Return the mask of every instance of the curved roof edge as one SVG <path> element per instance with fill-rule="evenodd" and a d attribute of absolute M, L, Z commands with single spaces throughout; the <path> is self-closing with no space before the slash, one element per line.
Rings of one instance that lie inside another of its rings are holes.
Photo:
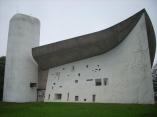
<path fill-rule="evenodd" d="M 38 64 L 40 68 L 44 70 L 49 68 L 54 67 L 72 62 L 80 60 L 98 55 L 102 54 L 112 49 L 122 42 L 125 38 L 127 36 L 137 23 L 143 14 L 145 13 L 146 24 L 148 37 L 149 49 L 150 53 L 151 65 L 153 64 L 155 53 L 156 46 L 155 39 L 155 35 L 153 27 L 149 17 L 145 10 L 145 8 L 134 15 L 123 21 L 111 27 L 104 30 L 81 36 L 62 41 L 57 42 L 42 46 L 36 47 L 32 49 L 32 54 L 34 58 Z"/>
<path fill-rule="evenodd" d="M 151 63 L 151 66 L 153 66 L 154 58 L 155 58 L 156 46 L 156 38 L 154 29 L 151 21 L 146 11 L 144 9 L 145 13 L 144 11 L 145 15 L 146 24 L 147 32 L 148 39 L 149 49 Z"/>

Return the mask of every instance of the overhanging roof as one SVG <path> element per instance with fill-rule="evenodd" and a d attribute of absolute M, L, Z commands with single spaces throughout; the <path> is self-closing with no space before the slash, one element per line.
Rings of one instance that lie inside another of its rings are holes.
<path fill-rule="evenodd" d="M 150 54 L 151 64 L 153 64 L 155 53 L 156 44 L 155 41 L 155 35 L 153 27 L 149 17 L 144 9 L 127 19 L 111 27 L 104 30 L 85 35 L 54 43 L 49 44 L 47 45 L 36 47 L 32 49 L 32 54 L 34 58 L 38 64 L 40 68 L 44 70 L 49 68 L 54 67 L 72 62 L 91 57 L 102 54 L 112 49 L 122 42 L 125 38 L 127 36 L 137 23 L 143 14 L 145 14 L 146 25 L 147 29 L 149 48 Z"/>

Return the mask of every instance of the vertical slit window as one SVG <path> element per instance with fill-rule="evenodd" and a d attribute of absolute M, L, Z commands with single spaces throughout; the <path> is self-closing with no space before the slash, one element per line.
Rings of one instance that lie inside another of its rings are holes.
<path fill-rule="evenodd" d="M 108 86 L 108 78 L 105 78 L 103 79 L 105 87 L 107 84 Z"/>

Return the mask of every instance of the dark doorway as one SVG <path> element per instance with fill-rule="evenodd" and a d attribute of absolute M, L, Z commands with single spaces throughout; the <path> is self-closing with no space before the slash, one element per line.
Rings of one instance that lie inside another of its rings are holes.
<path fill-rule="evenodd" d="M 75 96 L 75 101 L 79 101 L 79 96 Z"/>
<path fill-rule="evenodd" d="M 92 101 L 95 102 L 96 96 L 97 95 L 92 95 Z"/>

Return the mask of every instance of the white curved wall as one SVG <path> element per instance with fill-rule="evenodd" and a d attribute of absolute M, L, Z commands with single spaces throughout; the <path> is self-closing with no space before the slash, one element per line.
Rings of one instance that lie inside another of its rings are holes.
<path fill-rule="evenodd" d="M 34 82 L 37 83 L 38 73 L 38 68 L 37 64 L 33 61 L 31 49 L 34 47 L 39 46 L 40 27 L 40 23 L 38 19 L 28 16 L 20 14 L 15 14 L 10 21 L 8 39 L 7 51 L 6 60 L 5 73 L 4 86 L 3 101 L 12 102 L 25 102 L 36 101 L 36 97 L 37 93 L 36 92 L 36 88 L 30 88 L 30 82 Z"/>
<path fill-rule="evenodd" d="M 146 28 L 145 19 L 144 14 L 134 28 L 122 43 L 112 50 L 104 54 L 90 58 L 75 62 L 49 69 L 49 71 L 46 89 L 45 98 L 44 102 L 50 101 L 57 102 L 55 101 L 64 102 L 75 102 L 75 96 L 79 96 L 79 102 L 85 102 L 84 99 L 86 99 L 86 102 L 92 102 L 92 94 L 96 95 L 96 99 L 95 102 L 112 103 L 154 103 L 153 85 L 152 80 L 151 71 L 151 67 L 149 53 L 148 42 Z M 108 78 L 108 85 L 95 86 L 95 79 L 99 79 Z M 61 100 L 56 100 L 54 95 L 57 93 L 63 94 Z M 85 81 L 88 79 L 93 79 L 93 81 Z M 78 83 L 75 83 L 75 80 L 78 80 Z M 95 69 L 99 69 L 100 67 L 100 71 Z M 88 65 L 88 68 L 85 66 Z M 80 76 L 77 74 L 80 73 Z M 74 70 L 73 68 L 74 65 Z"/>

